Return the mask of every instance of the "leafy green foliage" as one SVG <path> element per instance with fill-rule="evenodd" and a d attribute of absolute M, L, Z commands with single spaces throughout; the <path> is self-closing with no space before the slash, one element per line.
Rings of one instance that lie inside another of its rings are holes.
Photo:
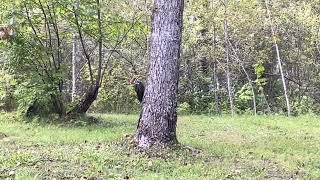
<path fill-rule="evenodd" d="M 115 76 L 114 76 L 109 75 L 106 79 L 103 89 L 100 94 L 98 99 L 93 106 L 92 109 L 93 112 L 113 112 L 124 113 L 137 112 L 140 110 L 140 106 L 136 96 L 136 91 L 135 93 L 134 88 L 132 85 L 128 85 L 128 80 L 124 79 L 119 79 Z"/>
<path fill-rule="evenodd" d="M 228 68 L 231 74 L 231 87 L 238 113 L 243 113 L 253 108 L 250 92 L 250 80 L 256 93 L 257 111 L 261 113 L 285 113 L 285 102 L 277 63 L 270 30 L 266 23 L 267 14 L 264 1 L 229 1 L 225 4 L 218 0 L 209 1 L 203 0 L 186 2 L 185 10 L 179 90 L 179 104 L 189 104 L 191 113 L 213 113 L 230 112 L 226 73 Z M 14 108 L 25 109 L 34 102 L 36 97 L 43 107 L 50 107 L 56 98 L 50 99 L 51 94 L 60 98 L 67 110 L 76 105 L 90 87 L 90 73 L 87 60 L 83 58 L 83 49 L 78 41 L 78 58 L 77 66 L 80 70 L 77 74 L 77 87 L 76 102 L 71 102 L 71 76 L 72 72 L 71 53 L 74 34 L 79 36 L 74 12 L 78 13 L 85 46 L 91 57 L 93 79 L 97 78 L 99 70 L 98 62 L 97 41 L 100 36 L 96 9 L 98 9 L 96 2 L 87 0 L 80 0 L 78 9 L 76 2 L 71 0 L 37 1 L 15 0 L 17 1 L 4 0 L 0 6 L 0 27 L 7 26 L 13 27 L 15 31 L 14 41 L 0 41 L 0 63 L 5 62 L 6 66 L 6 74 L 12 78 L 15 83 L 9 93 L 2 90 L 2 105 L 6 104 L 9 99 L 20 103 L 13 103 Z M 145 81 L 148 56 L 147 50 L 152 8 L 152 1 L 137 0 L 133 1 L 112 1 L 101 1 L 102 20 L 103 58 L 103 67 L 106 74 L 102 82 L 97 101 L 90 110 L 94 112 L 139 112 L 139 105 L 135 99 L 135 94 L 131 86 L 127 84 L 127 80 L 135 76 Z M 319 100 L 319 59 L 320 55 L 319 26 L 319 9 L 317 0 L 312 0 L 307 2 L 283 0 L 284 1 L 269 1 L 269 6 L 275 30 L 276 38 L 279 47 L 291 104 L 296 114 L 304 114 L 308 110 L 318 114 L 320 105 Z M 226 20 L 228 25 L 229 42 L 225 42 L 223 25 Z M 229 48 L 230 62 L 226 63 L 226 44 Z M 18 93 L 13 99 L 11 94 L 16 88 Z M 55 68 L 53 62 L 60 62 L 60 67 Z M 57 41 L 56 29 L 60 39 L 60 47 Z M 28 9 L 30 20 L 28 18 L 26 10 Z M 248 73 L 249 80 L 244 70 Z M 49 39 L 49 28 L 51 35 Z M 116 43 L 123 39 L 121 43 Z"/>
<path fill-rule="evenodd" d="M 16 85 L 16 81 L 13 77 L 13 76 L 9 74 L 4 72 L 5 71 L 0 71 L 0 110 L 11 111 L 15 109 L 16 105 L 16 100 L 14 94 L 15 89 Z"/>
<path fill-rule="evenodd" d="M 24 114 L 33 106 L 37 106 L 35 114 L 40 115 L 48 115 L 56 112 L 62 116 L 66 115 L 66 110 L 79 102 L 70 102 L 71 99 L 69 89 L 71 89 L 70 76 L 72 67 L 71 60 L 71 55 L 72 43 L 74 35 L 81 36 L 82 43 L 78 42 L 76 55 L 78 59 L 77 66 L 78 70 L 77 75 L 77 91 L 76 101 L 80 100 L 86 92 L 95 83 L 100 86 L 100 82 L 107 82 L 104 86 L 108 88 L 114 87 L 113 82 L 120 86 L 114 89 L 102 92 L 101 101 L 97 102 L 98 106 L 95 111 L 121 111 L 122 106 L 126 108 L 125 112 L 132 112 L 138 109 L 133 95 L 127 96 L 132 89 L 123 83 L 117 83 L 117 77 L 108 77 L 101 79 L 105 73 L 112 69 L 113 63 L 118 66 L 117 60 L 127 61 L 133 70 L 126 73 L 126 79 L 130 77 L 131 73 L 138 74 L 138 69 L 145 69 L 142 67 L 137 68 L 137 64 L 131 59 L 143 56 L 146 50 L 141 48 L 145 45 L 145 40 L 140 37 L 145 36 L 148 32 L 148 28 L 144 22 L 140 21 L 144 14 L 139 12 L 136 8 L 131 9 L 133 4 L 127 2 L 108 4 L 111 2 L 102 2 L 99 8 L 95 2 L 83 0 L 79 1 L 79 6 L 75 9 L 76 3 L 73 1 L 52 1 L 42 0 L 38 2 L 32 1 L 19 0 L 17 1 L 6 1 L 1 5 L 3 11 L 0 13 L 1 21 L 13 18 L 14 22 L 10 26 L 14 28 L 15 34 L 11 42 L 6 43 L 2 41 L 5 51 L 9 52 L 9 56 L 5 60 L 16 82 L 16 90 L 15 94 L 18 104 L 18 110 Z M 103 42 L 102 53 L 102 59 L 98 58 L 97 46 L 97 42 L 100 36 Z M 129 49 L 135 48 L 135 53 L 125 54 L 117 51 L 123 47 Z M 98 26 L 97 10 L 102 11 L 101 26 Z M 85 50 L 87 53 L 86 59 L 83 58 Z M 131 10 L 129 11 L 123 11 L 123 7 Z M 128 65 L 121 62 L 121 66 Z M 9 25 L 7 20 L 4 24 Z M 139 50 L 136 49 L 139 44 Z M 98 34 L 101 30 L 102 34 Z"/>
<path fill-rule="evenodd" d="M 44 67 L 47 56 L 43 52 L 42 47 L 37 46 L 29 44 L 28 40 L 21 37 L 16 37 L 15 42 L 7 49 L 10 51 L 8 64 L 15 78 L 16 86 L 14 90 L 14 95 L 17 100 L 17 108 L 21 114 L 25 114 L 30 106 L 37 104 L 36 106 L 39 107 L 36 114 L 42 115 L 49 114 L 53 111 L 52 102 L 52 94 L 58 94 L 57 84 L 63 76 L 59 73 L 52 73 Z"/>
<path fill-rule="evenodd" d="M 178 114 L 182 115 L 189 114 L 191 113 L 191 109 L 189 104 L 186 102 L 179 104 L 178 109 L 177 107 Z"/>
<path fill-rule="evenodd" d="M 251 88 L 250 84 L 246 84 L 237 92 L 236 97 L 236 106 L 239 112 L 244 112 L 251 109 L 252 107 L 252 97 L 253 99 L 252 92 L 252 86 Z"/>

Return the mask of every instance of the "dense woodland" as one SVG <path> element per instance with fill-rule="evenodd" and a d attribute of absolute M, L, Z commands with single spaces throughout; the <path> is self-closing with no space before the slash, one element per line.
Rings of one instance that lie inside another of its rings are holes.
<path fill-rule="evenodd" d="M 149 65 L 148 61 L 149 53 L 148 49 L 151 29 L 151 15 L 154 10 L 153 2 L 146 0 L 123 1 L 113 0 L 104 1 L 74 0 L 21 0 L 17 1 L 3 0 L 0 6 L 0 75 L 0 111 L 16 111 L 25 116 L 37 116 L 81 114 L 88 112 L 117 113 L 136 113 L 140 108 L 133 86 L 128 83 L 130 79 L 136 78 L 146 83 L 146 76 Z M 183 21 L 184 24 L 179 74 L 178 113 L 185 114 L 272 114 L 295 115 L 310 113 L 320 113 L 320 7 L 319 0 L 196 0 L 185 1 Z"/>
<path fill-rule="evenodd" d="M 0 179 L 320 179 L 320 126 L 319 122 L 320 104 L 320 0 L 137 0 L 2 0 L 0 6 Z"/>

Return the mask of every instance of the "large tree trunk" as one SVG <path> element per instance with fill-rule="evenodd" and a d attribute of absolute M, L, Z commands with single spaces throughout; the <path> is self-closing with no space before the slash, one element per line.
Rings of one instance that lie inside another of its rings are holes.
<path fill-rule="evenodd" d="M 179 74 L 179 63 L 182 28 L 183 23 L 182 18 L 183 14 L 184 0 L 155 0 L 152 21 L 152 32 L 150 42 L 150 49 L 149 57 L 150 63 L 146 89 L 144 97 L 142 115 L 137 134 L 137 141 L 139 148 L 147 149 L 154 145 L 162 145 L 166 146 L 177 142 L 176 133 L 177 111 L 176 113 L 177 103 L 177 97 Z"/>

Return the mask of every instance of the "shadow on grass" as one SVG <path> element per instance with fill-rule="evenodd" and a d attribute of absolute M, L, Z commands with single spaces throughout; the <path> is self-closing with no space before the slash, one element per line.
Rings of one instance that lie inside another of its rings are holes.
<path fill-rule="evenodd" d="M 131 121 L 124 119 L 104 118 L 100 116 L 83 115 L 79 116 L 70 117 L 62 119 L 56 116 L 43 117 L 25 118 L 23 120 L 24 122 L 29 123 L 35 123 L 40 126 L 44 127 L 50 125 L 67 128 L 87 128 L 104 129 L 119 128 L 124 127 L 129 128 L 133 128 L 137 125 L 135 121 Z"/>

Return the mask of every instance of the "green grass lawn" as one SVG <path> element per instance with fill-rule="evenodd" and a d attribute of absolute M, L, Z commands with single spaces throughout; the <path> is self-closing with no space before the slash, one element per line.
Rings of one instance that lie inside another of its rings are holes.
<path fill-rule="evenodd" d="M 256 118 L 247 116 L 240 116 L 235 118 L 227 117 L 192 116 L 180 116 L 178 123 L 178 138 L 181 144 L 188 146 L 180 149 L 163 151 L 159 157 L 140 153 L 131 150 L 125 146 L 125 136 L 134 133 L 138 115 L 94 115 L 98 118 L 103 120 L 101 124 L 84 126 L 45 125 L 41 124 L 15 122 L 13 114 L 0 115 L 0 179 L 59 179 L 136 179 L 291 179 L 320 179 L 320 121 L 318 117 L 308 116 L 298 117 L 289 119 L 281 116 L 261 116 Z"/>

